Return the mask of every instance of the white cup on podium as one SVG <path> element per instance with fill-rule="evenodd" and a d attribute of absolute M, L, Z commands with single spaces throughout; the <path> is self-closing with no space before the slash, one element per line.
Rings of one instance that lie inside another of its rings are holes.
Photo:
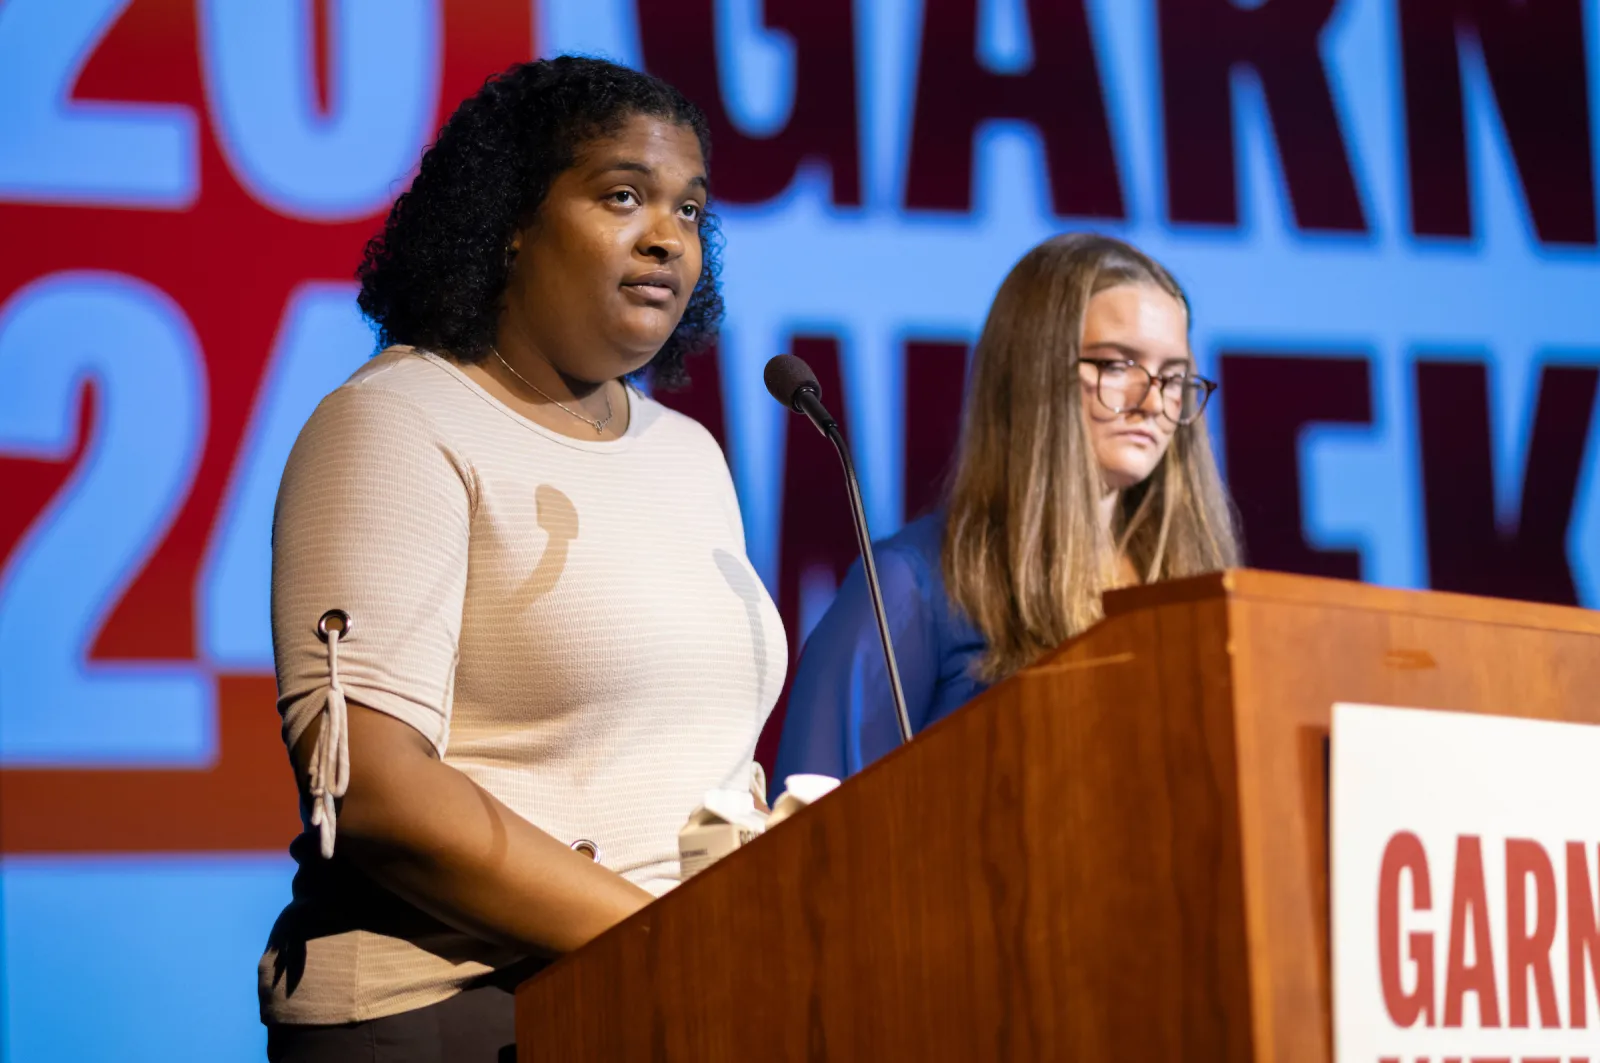
<path fill-rule="evenodd" d="M 693 811 L 679 834 L 680 878 L 685 881 L 767 830 L 823 797 L 839 785 L 839 780 L 825 775 L 796 774 L 786 777 L 784 792 L 765 815 L 757 806 L 753 791 L 719 790 L 706 791 L 701 805 Z"/>
<path fill-rule="evenodd" d="M 766 820 L 766 828 L 769 829 L 828 794 L 840 784 L 840 780 L 825 775 L 805 773 L 788 775 L 785 779 L 785 790 L 775 802 Z"/>

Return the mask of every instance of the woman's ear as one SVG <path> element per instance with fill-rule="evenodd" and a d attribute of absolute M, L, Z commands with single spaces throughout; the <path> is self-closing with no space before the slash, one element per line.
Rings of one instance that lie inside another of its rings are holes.
<path fill-rule="evenodd" d="M 530 234 L 538 219 L 537 211 L 530 211 L 519 217 L 514 226 L 506 247 L 506 260 L 509 265 L 518 255 L 523 245 L 526 236 Z"/>

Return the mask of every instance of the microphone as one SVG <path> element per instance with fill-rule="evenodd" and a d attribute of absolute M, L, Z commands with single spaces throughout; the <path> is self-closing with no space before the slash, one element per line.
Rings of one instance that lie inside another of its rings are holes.
<path fill-rule="evenodd" d="M 848 446 L 836 422 L 821 403 L 820 386 L 813 371 L 803 360 L 789 353 L 771 358 L 764 370 L 764 380 L 769 393 L 779 402 L 793 411 L 804 414 L 835 447 L 842 464 L 865 574 L 878 628 L 902 743 L 911 742 L 912 732 L 891 639 L 858 479 Z"/>

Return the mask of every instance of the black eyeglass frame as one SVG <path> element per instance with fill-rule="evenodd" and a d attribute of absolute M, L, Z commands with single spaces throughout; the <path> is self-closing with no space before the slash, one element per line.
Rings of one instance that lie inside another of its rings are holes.
<path fill-rule="evenodd" d="M 1187 419 L 1168 416 L 1164 402 L 1159 413 L 1178 425 L 1186 426 L 1194 423 L 1202 416 L 1211 397 L 1219 387 L 1218 383 L 1202 376 L 1185 372 L 1179 374 L 1158 376 L 1136 361 L 1129 359 L 1104 359 L 1081 357 L 1073 364 L 1087 364 L 1095 367 L 1095 398 L 1104 408 L 1113 413 L 1122 413 L 1142 406 L 1158 380 L 1162 383 L 1161 393 L 1164 399 L 1167 385 L 1174 381 L 1196 382 L 1203 388 L 1193 416 Z M 1101 391 L 1104 369 L 1108 366 L 1120 366 L 1137 370 L 1145 375 L 1147 381 L 1137 400 L 1128 405 L 1115 406 L 1104 399 Z"/>

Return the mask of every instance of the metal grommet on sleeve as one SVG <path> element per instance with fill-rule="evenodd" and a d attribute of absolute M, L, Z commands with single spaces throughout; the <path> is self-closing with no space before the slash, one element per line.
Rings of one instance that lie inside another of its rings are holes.
<path fill-rule="evenodd" d="M 337 800 L 346 794 L 349 778 L 348 707 L 339 672 L 339 645 L 350 636 L 354 623 L 346 611 L 335 608 L 324 612 L 316 626 L 317 635 L 327 647 L 328 685 L 321 714 L 322 722 L 308 766 L 308 788 L 311 801 L 311 825 L 319 829 L 321 855 L 326 859 L 333 857 L 337 823 Z"/>
<path fill-rule="evenodd" d="M 598 862 L 600 858 L 600 850 L 598 844 L 592 840 L 580 838 L 570 843 L 570 848 L 579 854 L 587 856 L 592 860 Z"/>
<path fill-rule="evenodd" d="M 328 642 L 330 630 L 337 632 L 340 639 L 345 640 L 349 638 L 353 629 L 353 621 L 349 614 L 343 610 L 335 608 L 327 611 L 322 615 L 317 624 L 316 629 L 319 638 L 324 644 Z"/>

